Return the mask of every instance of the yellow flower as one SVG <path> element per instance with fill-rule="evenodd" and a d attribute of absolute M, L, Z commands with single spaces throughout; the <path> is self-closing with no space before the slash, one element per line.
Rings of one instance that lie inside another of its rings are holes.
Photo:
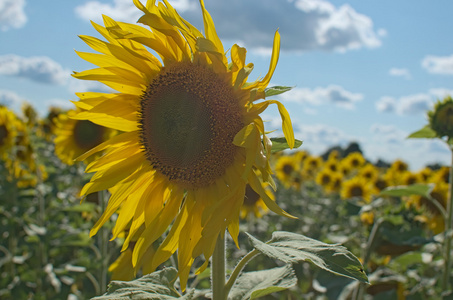
<path fill-rule="evenodd" d="M 315 180 L 317 184 L 324 188 L 331 185 L 333 180 L 333 176 L 332 176 L 334 172 L 329 168 L 323 168 L 317 175 Z"/>
<path fill-rule="evenodd" d="M 56 126 L 56 121 L 58 120 L 58 116 L 62 113 L 63 113 L 62 109 L 58 107 L 50 107 L 47 116 L 39 121 L 39 126 L 40 130 L 37 133 L 44 138 L 49 141 L 52 140 L 53 136 Z"/>
<path fill-rule="evenodd" d="M 252 214 L 258 218 L 262 217 L 263 213 L 265 213 L 269 210 L 260 195 L 251 188 L 250 185 L 247 185 L 246 188 L 244 201 L 241 209 L 240 216 L 243 220 Z M 263 187 L 265 190 L 268 197 L 274 201 L 275 201 L 275 197 L 272 191 L 267 183 L 263 183 Z"/>
<path fill-rule="evenodd" d="M 379 172 L 377 168 L 373 165 L 369 163 L 367 164 L 359 170 L 359 176 L 364 178 L 369 181 L 374 181 L 378 176 Z"/>
<path fill-rule="evenodd" d="M 396 172 L 398 172 L 400 173 L 408 170 L 408 164 L 405 162 L 401 160 L 397 159 L 391 164 L 390 169 Z"/>
<path fill-rule="evenodd" d="M 276 31 L 269 70 L 265 77 L 253 82 L 246 82 L 254 64 L 246 64 L 246 49 L 234 44 L 229 51 L 231 58 L 229 62 L 215 29 L 213 21 L 200 0 L 205 29 L 204 35 L 180 16 L 166 0 L 156 5 L 155 1 L 148 1 L 146 5 L 134 0 L 134 4 L 145 14 L 138 21 L 150 27 L 151 31 L 139 25 L 117 22 L 104 15 L 104 27 L 93 23 L 94 27 L 107 41 L 87 36 L 80 36 L 86 43 L 100 54 L 77 52 L 82 58 L 100 67 L 73 75 L 77 78 L 102 82 L 117 91 L 116 93 L 79 93 L 78 107 L 86 111 L 78 114 L 75 119 L 85 120 L 124 132 L 87 152 L 79 159 L 85 159 L 96 152 L 105 151 L 104 155 L 87 166 L 87 172 L 96 172 L 89 183 L 82 189 L 82 195 L 108 188 L 112 193 L 107 209 L 90 232 L 92 236 L 121 207 L 113 232 L 114 239 L 130 224 L 130 233 L 123 244 L 123 251 L 128 248 L 129 240 L 141 226 L 146 227 L 138 238 L 132 253 L 132 264 L 135 268 L 151 244 L 172 227 L 150 261 L 151 269 L 156 268 L 178 250 L 178 262 L 181 287 L 185 289 L 189 273 L 195 258 L 203 255 L 206 261 L 198 271 L 202 271 L 207 265 L 219 236 L 223 237 L 227 228 L 234 242 L 238 243 L 240 209 L 243 204 L 247 183 L 258 193 L 269 208 L 278 214 L 289 216 L 266 193 L 261 184 L 268 181 L 274 189 L 269 160 L 271 141 L 265 134 L 264 123 L 260 115 L 269 105 L 276 104 L 282 118 L 283 132 L 291 149 L 295 142 L 289 114 L 280 102 L 273 100 L 256 101 L 265 98 L 265 91 L 275 70 L 279 55 L 280 37 Z M 260 170 L 261 177 L 254 172 Z"/>
<path fill-rule="evenodd" d="M 360 152 L 354 152 L 347 155 L 343 160 L 344 164 L 350 167 L 350 169 L 358 169 L 364 165 L 365 163 L 365 159 Z"/>
<path fill-rule="evenodd" d="M 429 180 L 433 173 L 433 170 L 430 168 L 428 167 L 426 167 L 422 169 L 417 173 L 420 178 L 421 182 L 425 183 L 429 182 Z"/>
<path fill-rule="evenodd" d="M 357 176 L 343 182 L 341 192 L 341 199 L 348 199 L 356 197 L 363 199 L 367 203 L 371 202 L 372 188 L 370 184 L 363 178 Z"/>
<path fill-rule="evenodd" d="M 114 133 L 114 131 L 108 128 L 96 124 L 87 120 L 80 120 L 72 119 L 76 114 L 76 110 L 71 110 L 66 113 L 60 114 L 56 121 L 55 136 L 55 152 L 62 162 L 68 165 L 74 164 L 76 158 L 83 154 L 94 147 L 108 140 Z"/>
<path fill-rule="evenodd" d="M 385 176 L 379 175 L 372 181 L 373 187 L 375 191 L 376 194 L 378 194 L 383 190 L 389 186 L 389 183 Z"/>
<path fill-rule="evenodd" d="M 430 177 L 429 182 L 435 183 L 439 182 L 443 182 L 448 183 L 450 179 L 449 180 L 450 171 L 450 167 L 449 167 L 444 166 L 439 169 L 433 172 L 432 176 Z"/>
<path fill-rule="evenodd" d="M 374 222 L 374 212 L 372 211 L 364 211 L 360 213 L 360 219 L 362 223 L 368 225 L 372 225 Z"/>
<path fill-rule="evenodd" d="M 322 167 L 323 161 L 322 157 L 318 156 L 309 156 L 304 160 L 303 164 L 302 169 L 304 176 L 308 179 L 315 179 L 315 177 L 319 169 Z"/>
<path fill-rule="evenodd" d="M 422 182 L 422 179 L 418 173 L 413 173 L 409 171 L 404 171 L 406 172 L 402 172 L 401 183 L 401 184 L 406 185 L 410 185 Z"/>
<path fill-rule="evenodd" d="M 453 100 L 449 95 L 442 101 L 437 101 L 433 110 L 428 112 L 429 123 L 431 128 L 435 131 L 438 137 L 442 137 L 446 136 L 449 138 L 453 138 Z"/>
<path fill-rule="evenodd" d="M 300 167 L 299 162 L 296 158 L 297 157 L 293 156 L 286 155 L 278 158 L 277 163 L 276 161 L 275 171 L 277 179 L 279 179 L 285 187 L 289 188 L 292 184 L 294 178 L 299 172 Z"/>
<path fill-rule="evenodd" d="M 10 154 L 13 147 L 15 145 L 15 141 L 17 133 L 17 129 L 16 128 L 18 121 L 14 113 L 5 107 L 0 107 L 0 159 L 6 160 Z"/>

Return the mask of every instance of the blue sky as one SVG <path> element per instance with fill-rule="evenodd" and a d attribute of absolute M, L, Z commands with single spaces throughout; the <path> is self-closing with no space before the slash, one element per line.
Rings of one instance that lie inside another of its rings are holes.
<path fill-rule="evenodd" d="M 403 159 L 415 170 L 427 163 L 438 162 L 449 163 L 450 157 L 447 147 L 440 142 L 425 140 L 406 140 L 406 136 L 426 124 L 426 112 L 436 100 L 453 93 L 453 38 L 451 34 L 453 2 L 449 0 L 429 1 L 395 1 L 259 0 L 204 0 L 227 50 L 235 43 L 248 48 L 247 61 L 255 63 L 255 69 L 249 78 L 254 79 L 263 76 L 267 71 L 274 32 L 278 29 L 282 38 L 281 57 L 271 84 L 294 86 L 293 90 L 279 97 L 289 110 L 294 124 L 296 137 L 304 141 L 303 148 L 317 155 L 336 144 L 346 145 L 351 141 L 359 141 L 366 157 L 373 161 L 379 158 L 387 160 Z M 43 116 L 50 105 L 71 106 L 70 100 L 76 100 L 74 92 L 103 89 L 95 83 L 77 81 L 69 76 L 72 71 L 80 71 L 93 67 L 77 56 L 74 50 L 91 51 L 77 36 L 81 34 L 99 36 L 87 20 L 101 21 L 101 14 L 105 14 L 117 20 L 135 22 L 141 14 L 132 4 L 132 0 L 60 1 L 0 0 L 0 102 L 17 109 L 22 101 L 29 101 Z M 182 16 L 198 27 L 203 27 L 198 0 L 169 0 Z M 267 129 L 279 128 L 276 108 L 266 111 Z"/>

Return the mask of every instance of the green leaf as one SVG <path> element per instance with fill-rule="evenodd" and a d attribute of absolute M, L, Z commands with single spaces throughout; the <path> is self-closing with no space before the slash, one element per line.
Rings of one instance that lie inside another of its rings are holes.
<path fill-rule="evenodd" d="M 285 150 L 285 149 L 289 149 L 289 146 L 287 142 L 285 137 L 280 137 L 276 138 L 270 138 L 270 139 L 272 143 L 271 153 L 274 153 Z M 294 149 L 299 147 L 301 146 L 303 142 L 299 140 L 296 139 L 295 142 Z"/>
<path fill-rule="evenodd" d="M 82 212 L 91 212 L 95 211 L 96 205 L 96 204 L 88 202 L 84 202 L 84 203 L 74 205 L 74 206 L 64 208 L 63 211 Z"/>
<path fill-rule="evenodd" d="M 414 185 L 402 186 L 396 186 L 388 187 L 382 191 L 381 191 L 380 195 L 383 196 L 390 196 L 399 197 L 404 196 L 417 195 L 427 197 L 429 198 L 430 196 L 431 191 L 433 190 L 434 186 L 433 184 L 412 184 Z"/>
<path fill-rule="evenodd" d="M 363 266 L 357 258 L 343 246 L 335 244 L 328 244 L 306 237 L 302 235 L 283 231 L 274 232 L 270 241 L 266 243 L 260 241 L 248 234 L 252 244 L 259 251 L 266 256 L 280 260 L 286 263 L 298 263 L 304 261 L 308 261 L 321 268 L 330 272 L 368 283 L 368 279 L 363 270 Z"/>
<path fill-rule="evenodd" d="M 292 89 L 294 87 L 280 86 L 274 86 L 265 89 L 265 97 L 273 96 L 281 94 L 286 92 Z"/>
<path fill-rule="evenodd" d="M 435 131 L 428 125 L 426 125 L 426 126 L 419 130 L 410 134 L 408 137 L 409 138 L 436 138 L 437 136 Z"/>
<path fill-rule="evenodd" d="M 112 281 L 109 285 L 107 292 L 101 296 L 92 298 L 92 300 L 109 300 L 132 299 L 140 300 L 141 299 L 179 299 L 180 295 L 175 291 L 173 284 L 177 276 L 177 270 L 170 267 L 144 276 L 138 279 L 131 281 Z M 190 297 L 184 299 L 190 299 Z"/>
<path fill-rule="evenodd" d="M 259 271 L 249 272 L 245 272 L 240 275 L 235 284 L 230 291 L 229 298 L 236 300 L 254 299 L 265 296 L 269 294 L 287 289 L 297 284 L 297 278 L 290 264 L 282 267 Z"/>

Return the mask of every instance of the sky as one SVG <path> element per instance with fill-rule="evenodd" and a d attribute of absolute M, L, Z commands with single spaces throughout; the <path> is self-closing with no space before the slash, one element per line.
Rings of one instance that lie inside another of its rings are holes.
<path fill-rule="evenodd" d="M 277 29 L 281 36 L 281 51 L 278 65 L 270 84 L 294 87 L 291 91 L 274 97 L 285 105 L 291 115 L 296 138 L 303 141 L 302 149 L 317 155 L 334 145 L 346 146 L 353 140 L 360 144 L 366 158 L 373 162 L 380 158 L 389 162 L 400 159 L 409 163 L 411 170 L 417 170 L 430 163 L 450 164 L 451 156 L 447 147 L 439 140 L 407 139 L 408 135 L 427 124 L 426 112 L 438 100 L 453 94 L 453 17 L 453 0 L 426 1 L 402 0 L 398 1 L 328 0 L 204 0 L 226 50 L 236 43 L 247 48 L 247 63 L 253 62 L 255 67 L 248 80 L 256 80 L 267 73 L 274 34 Z M 109 90 L 95 82 L 76 80 L 69 75 L 74 71 L 81 71 L 95 67 L 77 56 L 74 50 L 93 52 L 77 35 L 88 35 L 101 38 L 91 25 L 90 20 L 102 24 L 102 13 L 118 21 L 136 22 L 142 14 L 130 0 L 86 0 L 72 1 L 38 0 L 0 0 L 0 102 L 18 111 L 24 101 L 32 104 L 43 117 L 51 106 L 74 108 L 70 100 L 77 100 L 75 92 Z M 198 0 L 168 0 L 182 16 L 201 30 L 203 24 Z M 263 116 L 268 130 L 278 129 L 281 125 L 276 107 L 266 110 Z"/>

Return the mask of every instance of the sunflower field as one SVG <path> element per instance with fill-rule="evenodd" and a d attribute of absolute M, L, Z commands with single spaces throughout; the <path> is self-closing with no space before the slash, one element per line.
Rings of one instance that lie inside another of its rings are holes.
<path fill-rule="evenodd" d="M 44 118 L 30 105 L 24 104 L 20 112 L 0 105 L 0 214 L 1 218 L 0 265 L 0 299 L 116 299 L 313 299 L 452 299 L 453 173 L 451 166 L 427 166 L 421 170 L 411 170 L 404 160 L 371 162 L 354 141 L 346 148 L 336 146 L 319 156 L 304 151 L 303 137 L 295 137 L 289 111 L 275 96 L 290 91 L 291 87 L 269 86 L 280 56 L 280 33 L 274 32 L 268 72 L 261 78 L 251 78 L 254 64 L 246 60 L 246 49 L 236 44 L 225 49 L 203 0 L 199 0 L 205 33 L 181 17 L 168 1 L 132 1 L 142 15 L 136 24 L 116 21 L 104 14 L 103 25 L 91 23 L 101 38 L 83 35 L 78 36 L 96 53 L 75 51 L 79 57 L 97 67 L 72 74 L 73 78 L 105 84 L 107 90 L 78 92 L 74 109 L 50 108 Z M 429 124 L 408 137 L 440 139 L 453 151 L 453 98 L 447 97 L 428 112 Z M 269 133 L 262 116 L 269 106 L 276 106 L 281 129 Z"/>
<path fill-rule="evenodd" d="M 308 261 L 293 265 L 296 279 L 290 282 L 276 282 L 274 292 L 265 294 L 264 299 L 440 299 L 448 296 L 443 286 L 444 258 L 445 211 L 449 198 L 450 167 L 437 165 L 414 171 L 401 159 L 390 163 L 368 161 L 357 144 L 347 148 L 334 147 L 321 156 L 315 156 L 303 150 L 276 152 L 270 158 L 277 188 L 275 192 L 267 185 L 263 186 L 268 196 L 298 219 L 285 218 L 269 211 L 258 193 L 247 187 L 240 215 L 240 232 L 246 232 L 261 240 L 268 240 L 274 231 L 286 231 L 300 234 L 326 243 L 343 245 L 359 258 L 369 279 L 369 285 L 315 267 Z M 0 199 L 1 228 L 0 259 L 0 299 L 86 299 L 103 294 L 111 280 L 132 280 L 152 271 L 146 262 L 156 249 L 151 246 L 140 263 L 137 275 L 131 265 L 131 249 L 120 252 L 127 231 L 111 242 L 112 228 L 117 216 L 113 215 L 94 237 L 90 238 L 89 232 L 107 206 L 108 191 L 90 193 L 81 204 L 80 191 L 93 175 L 84 173 L 86 163 L 73 161 L 88 149 L 117 133 L 84 120 L 74 120 L 68 117 L 75 112 L 52 108 L 45 118 L 40 118 L 30 105 L 25 105 L 21 113 L 15 113 L 6 107 L 0 107 Z M 227 274 L 235 267 L 232 263 L 246 254 L 252 247 L 246 234 L 240 233 L 238 248 L 231 242 L 227 248 Z M 187 287 L 199 289 L 198 299 L 207 298 L 210 281 L 208 268 L 197 276 L 190 275 Z M 257 271 L 272 267 L 283 268 L 281 263 L 258 256 L 247 264 L 246 270 Z M 178 264 L 173 255 L 169 260 L 159 266 L 160 271 Z"/>

